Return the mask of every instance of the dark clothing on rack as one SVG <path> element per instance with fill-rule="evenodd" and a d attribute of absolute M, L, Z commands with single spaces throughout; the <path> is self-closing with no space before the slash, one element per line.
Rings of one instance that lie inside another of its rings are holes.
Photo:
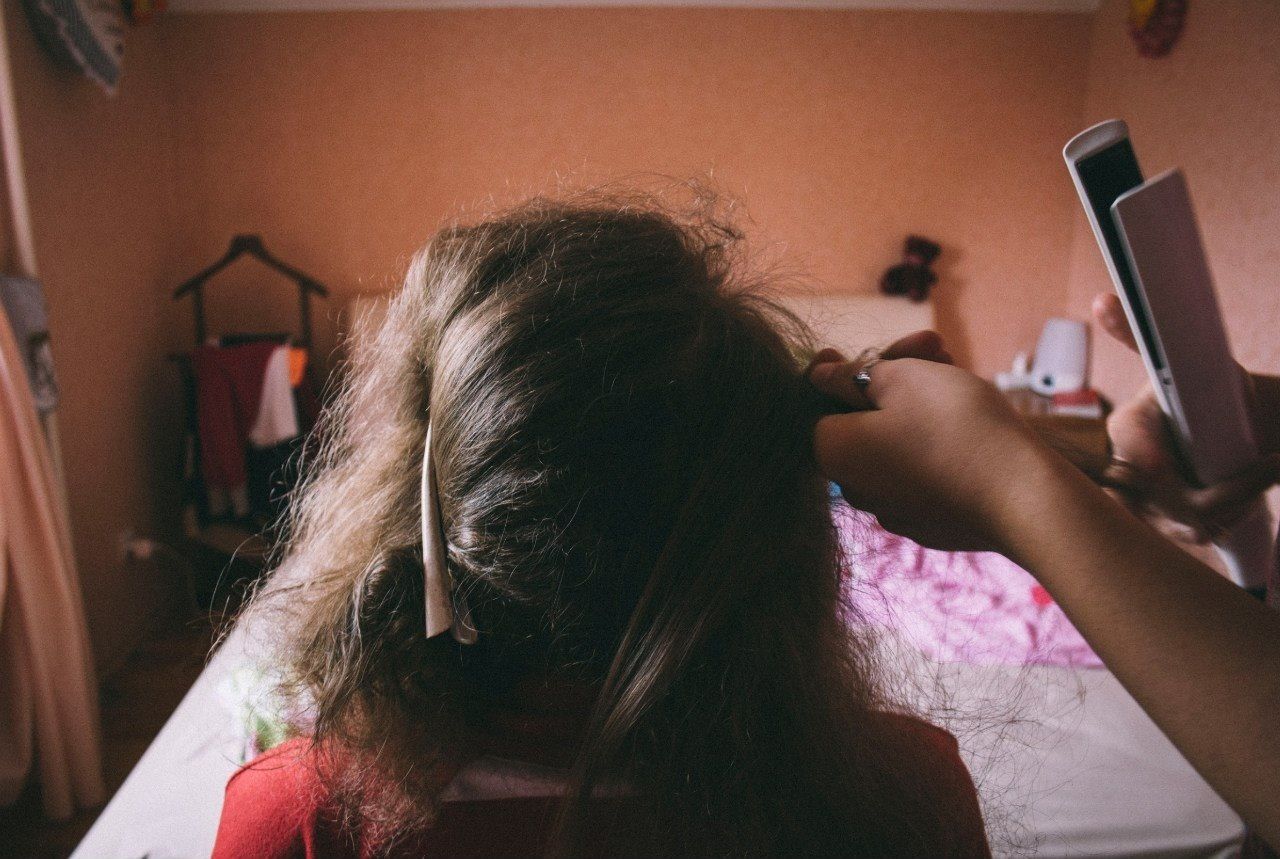
<path fill-rule="evenodd" d="M 208 490 L 228 493 L 237 516 L 248 515 L 246 452 L 252 428 L 258 416 L 267 364 L 274 352 L 280 347 L 274 343 L 264 342 L 231 347 L 199 346 L 193 353 L 202 473 Z"/>

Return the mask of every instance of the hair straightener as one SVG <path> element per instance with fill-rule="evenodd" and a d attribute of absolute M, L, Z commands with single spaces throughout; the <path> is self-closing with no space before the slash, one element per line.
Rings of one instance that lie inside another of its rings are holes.
<path fill-rule="evenodd" d="M 1157 398 L 1172 427 L 1179 460 L 1188 479 L 1208 486 L 1234 475 L 1255 462 L 1260 455 L 1253 427 L 1247 381 L 1233 358 L 1184 176 L 1176 169 L 1144 182 L 1124 121 L 1111 119 L 1081 132 L 1064 147 L 1064 156 L 1123 306 Z M 1273 549 L 1272 518 L 1263 498 L 1249 514 L 1215 544 L 1234 582 L 1253 589 L 1264 585 Z"/>

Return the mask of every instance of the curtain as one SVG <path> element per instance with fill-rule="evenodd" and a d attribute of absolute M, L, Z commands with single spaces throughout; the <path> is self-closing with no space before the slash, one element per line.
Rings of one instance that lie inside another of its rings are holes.
<path fill-rule="evenodd" d="M 39 780 L 45 813 L 52 818 L 67 818 L 79 808 L 100 804 L 106 795 L 102 779 L 96 683 L 64 506 L 59 503 L 53 465 L 41 429 L 22 358 L 6 315 L 0 310 L 0 804 L 12 803 L 32 774 Z"/>

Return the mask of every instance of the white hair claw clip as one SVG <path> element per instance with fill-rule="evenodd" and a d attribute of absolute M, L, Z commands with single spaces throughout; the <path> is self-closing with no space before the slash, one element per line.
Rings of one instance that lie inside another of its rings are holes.
<path fill-rule="evenodd" d="M 423 455 L 421 497 L 426 633 L 429 639 L 450 630 L 455 640 L 463 644 L 473 644 L 477 639 L 477 630 L 472 624 L 470 612 L 464 597 L 453 593 L 453 583 L 448 567 L 437 485 L 434 474 L 431 427 L 428 423 Z"/>

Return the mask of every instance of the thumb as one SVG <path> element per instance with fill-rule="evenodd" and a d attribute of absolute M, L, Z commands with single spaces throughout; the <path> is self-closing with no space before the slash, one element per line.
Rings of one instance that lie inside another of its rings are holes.
<path fill-rule="evenodd" d="M 952 363 L 951 355 L 947 351 L 941 337 L 936 331 L 925 329 L 905 335 L 884 348 L 879 355 L 885 360 L 912 358 L 943 363 Z"/>
<path fill-rule="evenodd" d="M 1092 314 L 1095 321 L 1114 339 L 1134 352 L 1138 352 L 1138 347 L 1119 298 L 1114 293 L 1102 293 L 1095 297 L 1092 304 Z"/>

